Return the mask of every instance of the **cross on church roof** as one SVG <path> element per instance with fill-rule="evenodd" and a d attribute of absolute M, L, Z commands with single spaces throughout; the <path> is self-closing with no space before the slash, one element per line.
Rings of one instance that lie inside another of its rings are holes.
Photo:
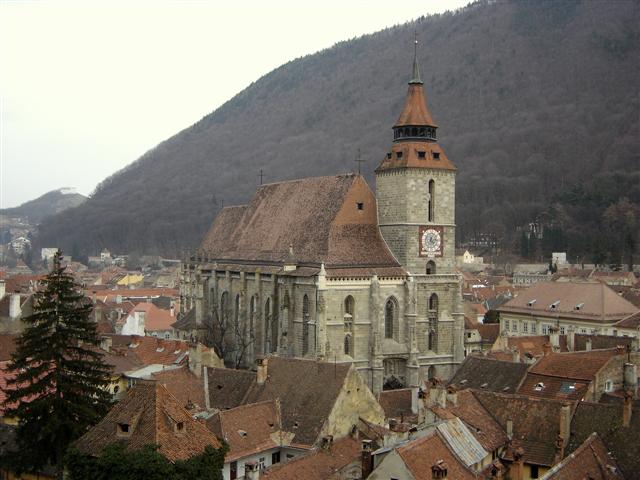
<path fill-rule="evenodd" d="M 358 148 L 357 153 L 357 155 L 354 161 L 357 163 L 358 163 L 358 174 L 361 174 L 361 164 L 366 162 L 366 160 L 363 160 L 361 157 L 361 152 L 360 148 Z"/>

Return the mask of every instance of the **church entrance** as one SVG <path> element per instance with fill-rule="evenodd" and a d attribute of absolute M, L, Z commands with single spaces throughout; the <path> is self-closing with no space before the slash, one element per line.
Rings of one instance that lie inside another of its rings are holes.
<path fill-rule="evenodd" d="M 384 360 L 383 367 L 384 365 L 384 374 L 383 389 L 386 390 L 405 388 L 406 384 L 406 359 L 400 358 L 390 358 Z"/>

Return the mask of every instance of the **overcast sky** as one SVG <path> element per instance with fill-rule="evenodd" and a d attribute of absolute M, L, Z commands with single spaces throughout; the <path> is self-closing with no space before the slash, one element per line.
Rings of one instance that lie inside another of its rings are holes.
<path fill-rule="evenodd" d="M 434 0 L 413 2 L 326 0 L 321 2 L 287 1 L 149 1 L 69 2 L 49 1 L 29 2 L 0 0 L 0 208 L 12 207 L 60 187 L 71 187 L 86 195 L 102 180 L 131 162 L 155 145 L 205 116 L 261 76 L 292 59 L 329 47 L 338 42 L 429 14 L 458 9 L 470 0 Z"/>

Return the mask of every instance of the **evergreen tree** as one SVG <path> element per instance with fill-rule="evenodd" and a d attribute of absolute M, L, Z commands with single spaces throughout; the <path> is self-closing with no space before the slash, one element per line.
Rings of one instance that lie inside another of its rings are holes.
<path fill-rule="evenodd" d="M 103 363 L 101 354 L 94 347 L 100 343 L 95 325 L 90 318 L 92 305 L 84 296 L 72 277 L 61 264 L 62 256 L 58 253 L 54 257 L 53 268 L 44 281 L 42 290 L 35 294 L 33 314 L 24 319 L 26 327 L 16 342 L 16 349 L 8 366 L 8 372 L 14 377 L 7 382 L 5 403 L 6 415 L 19 419 L 16 434 L 19 451 L 14 458 L 14 469 L 28 471 L 50 464 L 56 466 L 58 478 L 62 478 L 63 458 L 69 444 L 83 434 L 89 426 L 98 422 L 110 407 L 110 395 L 106 389 L 109 383 L 110 367 Z"/>

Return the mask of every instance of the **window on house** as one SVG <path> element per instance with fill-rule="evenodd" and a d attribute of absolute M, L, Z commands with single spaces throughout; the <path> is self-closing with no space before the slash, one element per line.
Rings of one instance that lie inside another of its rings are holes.
<path fill-rule="evenodd" d="M 434 160 L 439 160 L 440 158 L 440 153 L 438 152 L 433 152 L 433 156 Z"/>
<path fill-rule="evenodd" d="M 527 322 L 523 322 L 523 333 L 528 333 L 528 324 Z"/>
<path fill-rule="evenodd" d="M 273 453 L 272 454 L 272 462 L 270 463 L 275 464 L 280 463 L 280 452 L 275 452 Z"/>
<path fill-rule="evenodd" d="M 560 326 L 560 327 L 559 331 L 561 335 L 565 335 L 565 328 L 564 326 Z"/>
<path fill-rule="evenodd" d="M 396 157 L 399 159 L 403 157 L 403 152 L 399 151 L 397 152 L 396 153 Z"/>
<path fill-rule="evenodd" d="M 265 469 L 265 457 L 260 457 L 259 460 L 259 468 L 261 469 Z"/>
<path fill-rule="evenodd" d="M 230 480 L 234 480 L 237 479 L 238 469 L 237 461 L 234 461 L 230 463 Z"/>
<path fill-rule="evenodd" d="M 532 334 L 536 334 L 537 330 L 537 324 L 535 322 L 531 322 L 531 332 Z"/>
<path fill-rule="evenodd" d="M 534 479 L 540 478 L 539 477 L 539 467 L 536 465 L 530 465 L 531 478 Z"/>
<path fill-rule="evenodd" d="M 505 328 L 505 331 L 508 331 L 510 327 L 510 322 L 509 320 L 505 320 L 504 324 Z"/>
<path fill-rule="evenodd" d="M 358 210 L 362 210 L 364 209 L 364 205 L 363 202 L 357 202 L 357 208 Z"/>
<path fill-rule="evenodd" d="M 605 391 L 607 392 L 611 392 L 613 389 L 613 384 L 612 380 L 606 380 L 605 385 Z"/>
<path fill-rule="evenodd" d="M 434 261 L 431 260 L 427 262 L 426 269 L 426 274 L 428 275 L 432 275 L 436 274 L 436 265 Z"/>
<path fill-rule="evenodd" d="M 542 335 L 548 335 L 549 331 L 549 326 L 543 323 L 541 331 Z"/>
<path fill-rule="evenodd" d="M 517 332 L 518 330 L 518 326 L 517 321 L 514 320 L 512 323 L 512 332 Z"/>
<path fill-rule="evenodd" d="M 426 152 L 424 151 L 418 151 L 417 154 L 418 154 L 418 158 L 421 159 L 425 159 L 426 157 Z"/>

